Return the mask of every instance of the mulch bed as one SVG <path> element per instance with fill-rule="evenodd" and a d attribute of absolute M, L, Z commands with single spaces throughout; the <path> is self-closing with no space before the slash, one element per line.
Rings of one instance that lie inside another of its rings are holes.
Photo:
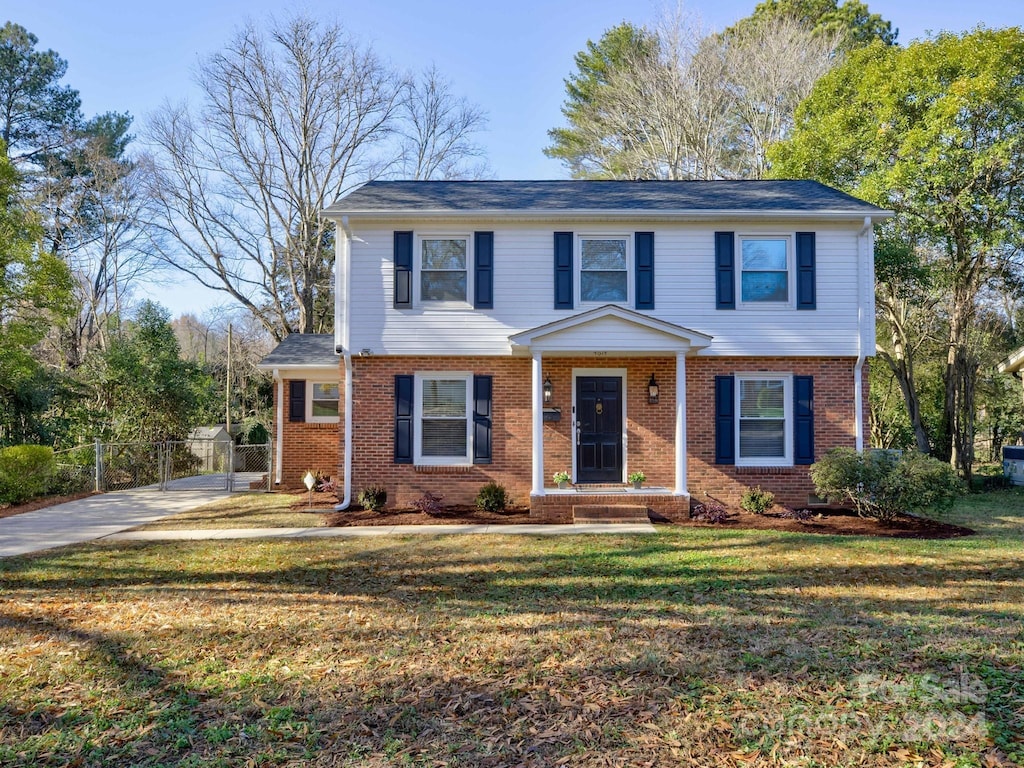
<path fill-rule="evenodd" d="M 0 519 L 53 506 L 59 504 L 84 498 L 95 495 L 96 491 L 86 491 L 78 493 L 62 496 L 54 496 L 38 498 L 21 504 L 5 506 L 0 505 Z"/>
<path fill-rule="evenodd" d="M 656 522 L 674 525 L 786 531 L 832 535 L 861 535 L 894 538 L 945 539 L 971 535 L 976 532 L 969 528 L 925 518 L 903 515 L 889 522 L 860 517 L 853 509 L 831 506 L 811 509 L 815 516 L 805 521 L 781 517 L 778 512 L 770 512 L 764 515 L 756 515 L 740 510 L 732 510 L 727 521 L 723 523 L 711 523 L 689 519 L 681 523 L 655 519 Z"/>
<path fill-rule="evenodd" d="M 721 527 L 727 529 L 749 529 L 786 531 L 832 535 L 861 535 L 892 538 L 948 539 L 974 534 L 972 529 L 924 518 L 902 516 L 890 522 L 883 522 L 858 516 L 855 510 L 838 507 L 814 508 L 815 516 L 808 520 L 786 519 L 775 513 L 756 515 L 734 509 L 726 522 L 715 524 L 694 520 L 670 521 L 652 514 L 652 521 L 659 524 L 698 527 Z M 522 524 L 538 522 L 531 518 L 528 506 L 511 507 L 502 513 L 484 512 L 470 505 L 448 505 L 439 514 L 429 515 L 414 508 L 398 508 L 375 512 L 354 506 L 343 512 L 326 512 L 323 524 L 333 527 L 392 525 L 479 524 Z M 313 506 L 328 510 L 338 501 L 334 495 L 313 493 Z M 307 508 L 308 496 L 303 494 L 300 501 L 293 502 L 292 509 L 299 510 Z"/>

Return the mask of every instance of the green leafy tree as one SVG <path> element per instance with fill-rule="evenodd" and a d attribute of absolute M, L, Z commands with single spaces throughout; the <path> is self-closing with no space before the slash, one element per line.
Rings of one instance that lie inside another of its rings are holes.
<path fill-rule="evenodd" d="M 44 417 L 52 395 L 59 384 L 57 377 L 42 366 L 34 356 L 34 348 L 43 338 L 52 324 L 61 322 L 70 311 L 70 274 L 61 261 L 35 247 L 40 228 L 24 209 L 17 195 L 19 176 L 4 152 L 0 141 L 0 444 L 48 442 L 51 436 Z"/>
<path fill-rule="evenodd" d="M 140 307 L 135 317 L 111 343 L 107 350 L 94 353 L 83 367 L 83 381 L 88 383 L 92 395 L 91 412 L 80 415 L 79 422 L 90 426 L 91 436 L 118 441 L 153 442 L 185 438 L 210 406 L 214 390 L 212 381 L 200 365 L 181 359 L 179 346 L 166 309 L 147 300 Z"/>
<path fill-rule="evenodd" d="M 936 308 L 946 322 L 943 416 L 941 434 L 932 447 L 938 456 L 949 459 L 969 479 L 973 457 L 975 385 L 980 362 L 974 325 L 981 291 L 999 278 L 1020 239 L 1023 214 L 1021 192 L 1024 175 L 1024 34 L 1019 28 L 999 30 L 981 29 L 961 35 L 946 34 L 902 48 L 876 44 L 852 53 L 844 64 L 822 79 L 798 111 L 796 127 L 790 139 L 775 146 L 769 153 L 775 176 L 813 177 L 898 212 L 897 227 L 918 246 L 929 248 L 938 260 L 933 271 L 942 297 Z"/>
<path fill-rule="evenodd" d="M 871 13 L 867 4 L 858 0 L 847 0 L 841 4 L 836 0 L 764 0 L 755 7 L 755 11 L 728 30 L 728 34 L 770 18 L 792 18 L 808 28 L 826 34 L 840 36 L 840 50 L 847 51 L 879 41 L 886 45 L 895 45 L 899 30 L 893 29 L 892 24 L 880 15 Z"/>
<path fill-rule="evenodd" d="M 613 75 L 628 64 L 655 57 L 658 43 L 649 32 L 628 22 L 623 22 L 605 32 L 597 43 L 588 39 L 585 49 L 575 55 L 576 72 L 572 73 L 565 82 L 567 98 L 561 110 L 569 127 L 550 129 L 548 134 L 552 144 L 543 151 L 548 157 L 564 161 L 574 178 L 619 178 L 625 170 L 613 164 L 609 166 L 594 162 L 594 157 L 606 155 L 600 144 L 604 142 L 612 146 L 629 142 L 622 136 L 595 137 L 591 124 L 600 117 L 603 93 L 608 87 Z"/>
<path fill-rule="evenodd" d="M 61 146 L 65 140 L 65 129 L 78 123 L 80 119 L 80 98 L 77 91 L 60 83 L 67 69 L 67 62 L 52 50 L 36 51 L 38 38 L 19 25 L 7 21 L 0 30 L 0 134 L 9 156 L 23 162 L 31 162 L 41 154 Z"/>

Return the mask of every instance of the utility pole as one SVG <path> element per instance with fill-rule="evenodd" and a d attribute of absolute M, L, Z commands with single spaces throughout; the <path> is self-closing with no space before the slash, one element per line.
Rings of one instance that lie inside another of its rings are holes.
<path fill-rule="evenodd" d="M 226 385 L 225 389 L 226 393 L 225 410 L 226 415 L 225 422 L 225 428 L 229 435 L 231 434 L 231 383 L 232 361 L 232 325 L 229 321 L 227 333 L 227 364 Z"/>

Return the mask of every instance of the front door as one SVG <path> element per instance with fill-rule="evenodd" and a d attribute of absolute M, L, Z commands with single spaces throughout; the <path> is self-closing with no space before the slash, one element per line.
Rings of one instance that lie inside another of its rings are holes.
<path fill-rule="evenodd" d="M 581 376 L 576 379 L 576 438 L 577 448 L 576 467 L 578 483 L 622 483 L 623 458 L 622 453 L 622 378 L 615 376 Z"/>

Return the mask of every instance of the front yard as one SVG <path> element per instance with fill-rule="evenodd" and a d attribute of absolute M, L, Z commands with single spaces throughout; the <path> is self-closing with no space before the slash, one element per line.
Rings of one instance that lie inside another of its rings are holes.
<path fill-rule="evenodd" d="M 979 535 L 949 540 L 890 540 L 699 528 L 666 529 L 643 537 L 461 537 L 90 545 L 0 562 L 0 765 L 286 766 L 908 765 L 1012 765 L 1024 762 L 1024 493 L 1005 491 L 967 499 L 951 520 L 978 529 Z"/>

